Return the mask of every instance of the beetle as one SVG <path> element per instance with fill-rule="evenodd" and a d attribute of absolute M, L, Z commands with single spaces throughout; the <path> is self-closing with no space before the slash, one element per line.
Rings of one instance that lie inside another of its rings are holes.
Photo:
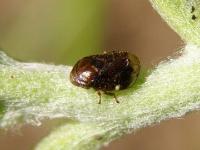
<path fill-rule="evenodd" d="M 97 92 L 99 96 L 99 105 L 101 102 L 101 95 L 102 91 L 105 94 L 110 95 L 114 97 L 117 103 L 119 103 L 115 94 L 114 91 L 119 90 L 126 89 L 130 84 L 135 82 L 139 74 L 140 70 L 140 62 L 137 56 L 134 55 L 126 51 L 112 51 L 106 53 L 88 56 L 81 59 L 75 64 L 70 73 L 70 81 L 75 85 L 84 88 L 88 89 L 89 88 L 94 88 Z"/>

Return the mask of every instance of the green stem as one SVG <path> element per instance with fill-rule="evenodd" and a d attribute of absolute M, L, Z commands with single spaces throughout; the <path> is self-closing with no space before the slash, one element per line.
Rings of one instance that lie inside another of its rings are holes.
<path fill-rule="evenodd" d="M 67 124 L 62 126 L 58 128 L 54 131 L 48 137 L 43 139 L 41 143 L 36 147 L 36 150 L 53 150 L 57 149 L 62 150 L 78 150 L 82 149 L 87 150 L 93 150 L 98 149 L 103 145 L 105 145 L 115 137 L 117 132 L 114 131 L 114 127 L 110 126 L 112 124 L 97 124 L 91 123 L 93 124 L 83 123 L 76 123 L 72 124 Z"/>
<path fill-rule="evenodd" d="M 107 96 L 103 96 L 103 100 L 101 105 L 97 104 L 98 100 L 98 97 L 94 90 L 88 90 L 73 86 L 69 80 L 69 73 L 72 67 L 29 63 L 13 63 L 8 65 L 4 62 L 0 67 L 0 81 L 1 113 L 1 119 L 0 123 L 1 127 L 8 127 L 11 125 L 23 123 L 36 123 L 46 117 L 50 118 L 65 117 L 74 119 L 85 123 L 77 125 L 80 126 L 91 126 L 87 134 L 87 130 L 84 133 L 86 137 L 93 135 L 91 132 L 96 131 L 104 137 L 111 137 L 101 141 L 97 145 L 97 146 L 118 137 L 122 134 L 153 124 L 160 121 L 174 117 L 179 117 L 190 111 L 198 109 L 200 104 L 200 83 L 199 79 L 200 71 L 200 49 L 192 44 L 185 47 L 184 54 L 177 59 L 171 59 L 158 65 L 146 79 L 145 83 L 144 80 L 145 75 L 141 74 L 137 84 L 117 94 L 120 104 L 115 103 L 112 97 Z M 75 128 L 74 133 L 68 132 L 77 136 L 82 132 L 84 127 L 79 130 Z M 69 138 L 61 133 L 58 129 L 55 134 L 61 136 Z M 63 146 L 69 147 L 69 142 L 64 142 Z M 93 130 L 93 125 L 98 126 L 98 130 L 95 126 Z M 56 133 L 59 131 L 60 135 Z"/>
<path fill-rule="evenodd" d="M 144 127 L 161 121 L 167 119 L 175 117 L 179 117 L 183 116 L 187 112 L 199 109 L 200 101 L 200 92 L 199 94 L 200 86 L 199 76 L 200 74 L 200 50 L 197 46 L 190 45 L 185 48 L 184 55 L 175 60 L 170 60 L 166 62 L 160 64 L 152 73 L 147 79 L 145 83 L 137 90 L 130 93 L 133 95 L 125 100 L 131 102 L 121 109 L 118 114 L 126 114 L 122 118 L 106 122 L 106 120 L 102 123 L 81 123 L 74 126 L 72 125 L 65 125 L 59 128 L 53 132 L 38 145 L 37 150 L 55 149 L 57 145 L 61 145 L 60 150 L 69 149 L 81 149 L 85 150 L 98 149 L 112 140 L 120 137 L 121 135 L 136 131 L 136 130 Z M 118 113 L 112 111 L 108 115 L 108 117 L 111 113 Z M 49 145 L 47 144 L 53 141 L 53 144 Z M 62 144 L 58 143 L 63 140 Z M 114 111 L 117 108 L 113 107 Z"/>

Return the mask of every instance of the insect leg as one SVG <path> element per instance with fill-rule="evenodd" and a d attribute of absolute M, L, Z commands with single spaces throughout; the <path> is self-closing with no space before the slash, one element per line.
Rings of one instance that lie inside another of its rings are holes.
<path fill-rule="evenodd" d="M 108 92 L 104 91 L 105 94 L 108 95 L 113 96 L 116 102 L 116 103 L 120 103 L 119 102 L 115 94 L 115 93 Z"/>
<path fill-rule="evenodd" d="M 99 100 L 98 104 L 101 104 L 101 91 L 97 91 L 97 93 L 99 96 Z"/>

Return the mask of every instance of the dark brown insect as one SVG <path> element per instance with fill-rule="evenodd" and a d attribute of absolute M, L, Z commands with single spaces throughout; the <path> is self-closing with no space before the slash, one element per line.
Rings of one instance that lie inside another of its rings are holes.
<path fill-rule="evenodd" d="M 135 82 L 139 74 L 140 68 L 140 64 L 139 60 L 136 56 L 125 51 L 113 51 L 111 52 L 110 52 L 98 55 L 93 55 L 85 57 L 79 60 L 74 66 L 70 74 L 70 79 L 73 84 L 80 87 L 87 88 L 91 88 L 91 87 L 98 91 L 99 99 L 99 105 L 101 102 L 101 92 L 102 92 L 108 95 L 114 96 L 115 99 L 118 104 L 119 102 L 116 97 L 114 91 L 117 90 L 121 90 L 127 88 L 130 84 Z"/>

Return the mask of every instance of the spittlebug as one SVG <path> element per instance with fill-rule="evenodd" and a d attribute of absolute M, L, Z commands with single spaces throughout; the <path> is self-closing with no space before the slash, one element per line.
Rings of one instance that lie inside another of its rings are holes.
<path fill-rule="evenodd" d="M 140 70 L 140 63 L 138 58 L 134 55 L 128 52 L 124 51 L 114 51 L 106 53 L 97 55 L 93 55 L 85 57 L 79 60 L 74 66 L 70 74 L 70 79 L 72 83 L 73 84 L 80 87 L 87 88 L 93 88 L 98 91 L 97 92 L 99 96 L 99 105 L 101 102 L 101 92 L 102 92 L 108 95 L 114 96 L 115 99 L 118 104 L 119 102 L 116 97 L 114 92 L 115 90 L 119 90 L 126 89 L 130 84 L 135 82 L 139 74 Z"/>

